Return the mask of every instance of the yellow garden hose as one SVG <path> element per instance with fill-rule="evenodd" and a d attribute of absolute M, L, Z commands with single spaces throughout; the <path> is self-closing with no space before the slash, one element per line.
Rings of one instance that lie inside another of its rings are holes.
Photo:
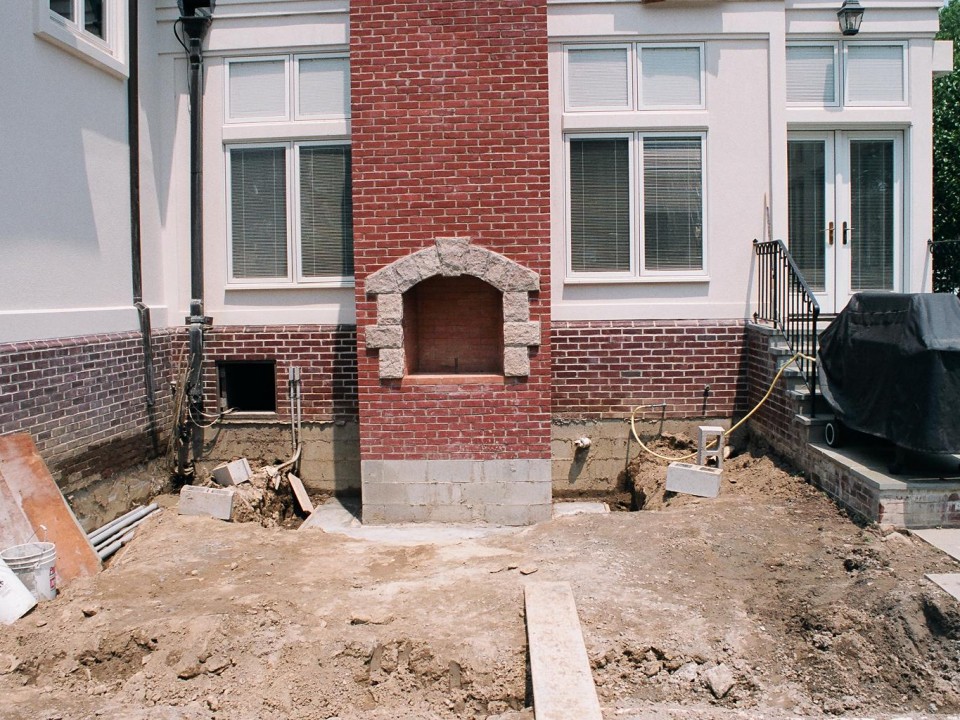
<path fill-rule="evenodd" d="M 816 359 L 798 352 L 791 357 L 780 369 L 776 374 L 762 399 L 740 420 L 725 432 L 730 434 L 740 427 L 767 401 L 778 381 L 788 366 L 800 359 L 813 361 Z M 635 426 L 636 412 L 644 407 L 639 405 L 630 412 L 630 424 L 632 436 L 644 451 L 660 459 L 672 462 L 686 460 L 698 455 L 696 451 L 680 457 L 669 457 L 656 452 L 645 445 L 639 437 Z M 714 440 L 711 445 L 717 441 Z"/>

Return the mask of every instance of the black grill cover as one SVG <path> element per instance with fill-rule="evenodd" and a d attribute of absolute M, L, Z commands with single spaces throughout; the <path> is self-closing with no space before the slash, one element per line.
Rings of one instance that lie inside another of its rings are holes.
<path fill-rule="evenodd" d="M 960 452 L 960 300 L 952 294 L 913 294 L 861 293 L 854 296 L 847 306 L 821 335 L 818 372 L 821 391 L 840 421 L 850 428 L 886 439 L 903 448 L 933 453 Z"/>

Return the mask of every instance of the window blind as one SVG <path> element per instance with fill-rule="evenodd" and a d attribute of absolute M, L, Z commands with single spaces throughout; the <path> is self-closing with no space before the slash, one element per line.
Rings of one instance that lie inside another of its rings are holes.
<path fill-rule="evenodd" d="M 788 46 L 786 50 L 787 102 L 799 104 L 818 104 L 831 105 L 836 103 L 835 45 L 805 46 Z"/>
<path fill-rule="evenodd" d="M 891 140 L 850 140 L 851 206 L 851 286 L 853 290 L 893 290 L 895 206 L 894 145 Z"/>
<path fill-rule="evenodd" d="M 805 280 L 814 292 L 822 292 L 826 290 L 825 269 L 826 178 L 826 143 L 821 140 L 789 140 L 788 145 L 788 242 L 791 253 Z"/>
<path fill-rule="evenodd" d="M 703 205 L 702 196 L 702 164 L 701 141 L 700 137 L 656 138 L 643 138 L 643 157 L 644 257 L 646 270 L 659 271 L 698 270 L 703 269 L 702 222 Z"/>
<path fill-rule="evenodd" d="M 630 270 L 630 214 L 629 141 L 626 137 L 605 139 L 570 139 L 570 189 L 571 267 L 574 272 L 626 272 Z"/>
<path fill-rule="evenodd" d="M 339 276 L 353 276 L 352 195 L 350 153 L 350 146 L 300 146 L 299 151 L 300 225 L 301 261 L 302 275 L 306 277 Z"/>
<path fill-rule="evenodd" d="M 644 47 L 641 51 L 641 94 L 643 107 L 668 107 L 699 106 L 701 102 L 701 67 L 699 47 L 676 48 L 672 47 L 659 48 L 653 47 Z"/>
<path fill-rule="evenodd" d="M 567 52 L 568 90 L 567 106 L 571 108 L 629 108 L 628 63 L 629 54 L 627 48 L 612 48 L 610 49 L 572 49 Z"/>
<path fill-rule="evenodd" d="M 298 111 L 300 116 L 310 116 L 323 115 L 345 117 L 349 117 L 349 58 L 307 58 L 298 61 Z"/>
<path fill-rule="evenodd" d="M 271 119 L 286 118 L 287 110 L 285 60 L 266 60 L 264 61 L 238 62 L 229 63 L 229 76 L 228 80 L 229 96 L 229 118 L 236 120 Z"/>
<path fill-rule="evenodd" d="M 854 104 L 892 104 L 904 102 L 905 98 L 903 76 L 904 48 L 900 45 L 851 45 L 846 47 L 846 102 Z"/>
<path fill-rule="evenodd" d="M 234 149 L 230 150 L 232 277 L 237 278 L 284 278 L 288 276 L 287 249 L 286 147 Z"/>

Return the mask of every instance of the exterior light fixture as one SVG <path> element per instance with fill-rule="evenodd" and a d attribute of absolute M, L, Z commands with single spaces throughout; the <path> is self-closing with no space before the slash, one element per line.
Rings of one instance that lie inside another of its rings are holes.
<path fill-rule="evenodd" d="M 212 16 L 216 0 L 177 0 L 178 7 L 181 17 L 208 16 Z"/>
<path fill-rule="evenodd" d="M 187 37 L 193 40 L 202 40 L 205 35 L 212 20 L 213 13 L 216 0 L 178 0 L 178 7 L 180 14 L 180 24 Z"/>
<path fill-rule="evenodd" d="M 841 33 L 846 36 L 856 35 L 859 31 L 862 18 L 864 13 L 864 9 L 857 0 L 845 0 L 837 14 Z"/>

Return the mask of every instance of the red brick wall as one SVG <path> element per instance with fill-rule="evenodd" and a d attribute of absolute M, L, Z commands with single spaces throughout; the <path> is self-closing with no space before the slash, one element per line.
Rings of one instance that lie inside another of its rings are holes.
<path fill-rule="evenodd" d="M 546 0 L 415 2 L 355 0 L 351 2 L 351 80 L 354 229 L 358 327 L 375 322 L 375 307 L 363 293 L 363 278 L 385 265 L 433 243 L 438 238 L 458 236 L 506 256 L 540 274 L 542 290 L 531 299 L 531 319 L 543 322 L 543 344 L 531 359 L 531 375 L 525 380 L 488 385 L 408 386 L 378 379 L 377 352 L 358 349 L 359 397 L 363 459 L 549 457 L 550 428 L 549 311 L 549 181 Z"/>
<path fill-rule="evenodd" d="M 554 322 L 552 328 L 553 372 L 553 413 L 559 417 L 625 417 L 635 405 L 667 402 L 667 418 L 728 417 L 747 409 L 745 330 L 743 321 L 705 321 L 618 321 Z M 650 410 L 648 417 L 656 415 L 658 411 Z"/>
<path fill-rule="evenodd" d="M 204 362 L 204 404 L 206 412 L 216 412 L 218 385 L 216 365 L 218 361 L 274 361 L 276 365 L 277 416 L 280 421 L 289 421 L 289 367 L 301 368 L 301 391 L 303 420 L 307 422 L 357 418 L 356 381 L 356 332 L 354 326 L 277 326 L 214 326 L 205 331 Z"/>
<path fill-rule="evenodd" d="M 156 403 L 152 409 L 147 406 L 144 384 L 142 340 L 139 332 L 119 333 L 0 345 L 0 434 L 27 433 L 33 437 L 53 476 L 66 492 L 82 489 L 90 478 L 106 478 L 165 452 L 169 436 L 171 398 L 167 384 L 170 378 L 171 359 L 177 339 L 174 331 L 157 331 L 153 337 L 155 392 Z"/>

